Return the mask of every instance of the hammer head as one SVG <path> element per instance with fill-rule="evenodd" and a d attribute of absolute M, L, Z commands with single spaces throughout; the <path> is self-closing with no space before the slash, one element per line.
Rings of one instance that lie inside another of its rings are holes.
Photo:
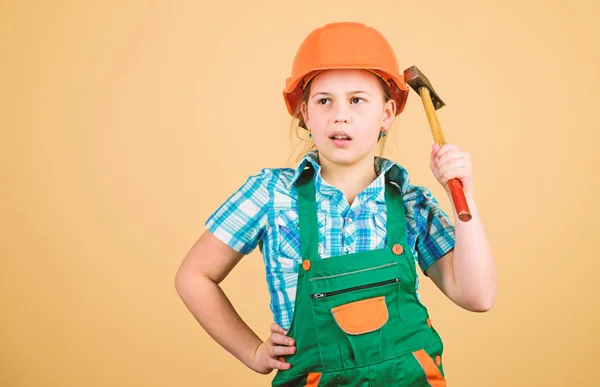
<path fill-rule="evenodd" d="M 422 87 L 426 87 L 429 90 L 433 105 L 436 111 L 437 110 L 445 106 L 445 104 L 438 95 L 433 88 L 430 82 L 425 76 L 416 66 L 412 66 L 404 71 L 404 77 L 406 82 L 420 95 L 419 91 Z"/>

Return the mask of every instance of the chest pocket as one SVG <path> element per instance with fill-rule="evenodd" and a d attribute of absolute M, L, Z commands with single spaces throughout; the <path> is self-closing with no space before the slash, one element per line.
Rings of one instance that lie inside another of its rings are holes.
<path fill-rule="evenodd" d="M 385 248 L 387 245 L 387 214 L 383 211 L 372 215 L 373 227 L 375 234 L 377 238 L 377 244 L 376 248 Z M 417 256 L 414 249 L 415 243 L 415 235 L 412 233 L 410 231 L 408 222 L 409 218 L 407 218 L 407 230 L 406 241 L 416 259 Z"/>
<path fill-rule="evenodd" d="M 375 235 L 376 241 L 375 249 L 380 249 L 386 247 L 387 239 L 387 216 L 385 211 L 381 211 L 372 215 L 371 221 L 373 226 L 372 229 Z"/>
<path fill-rule="evenodd" d="M 297 210 L 280 210 L 277 214 L 275 221 L 277 229 L 278 252 L 282 270 L 289 270 L 298 271 L 298 265 L 302 261 L 301 252 L 299 220 L 299 216 Z M 317 211 L 318 218 L 319 232 L 319 241 L 318 252 L 321 257 L 326 255 L 325 243 L 328 220 L 327 219 L 327 211 Z"/>

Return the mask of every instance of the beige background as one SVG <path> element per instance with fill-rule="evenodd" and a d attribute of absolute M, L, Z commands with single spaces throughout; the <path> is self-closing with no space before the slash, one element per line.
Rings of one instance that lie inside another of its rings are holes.
<path fill-rule="evenodd" d="M 263 168 L 293 166 L 290 121 L 280 94 L 297 46 L 310 30 L 330 21 L 355 20 L 375 26 L 387 36 L 397 53 L 401 68 L 419 65 L 448 105 L 438 115 L 448 139 L 473 153 L 476 197 L 497 256 L 500 286 L 497 304 L 489 314 L 473 314 L 457 308 L 426 280 L 421 293 L 446 344 L 445 367 L 450 386 L 555 386 L 598 385 L 600 330 L 598 263 L 598 135 L 600 6 L 594 1 L 306 1 L 273 1 L 168 2 L 6 1 L 0 5 L 1 66 L 0 91 L 1 160 L 0 377 L 1 386 L 267 386 L 272 376 L 256 375 L 211 341 L 178 299 L 173 284 L 175 270 L 204 228 L 204 221 L 247 177 Z M 386 155 L 408 168 L 414 183 L 429 186 L 448 212 L 452 208 L 429 170 L 428 159 L 432 139 L 421 103 L 413 92 L 388 141 Z M 271 318 L 261 256 L 257 250 L 243 260 L 223 285 L 239 312 L 262 337 L 266 337 Z"/>

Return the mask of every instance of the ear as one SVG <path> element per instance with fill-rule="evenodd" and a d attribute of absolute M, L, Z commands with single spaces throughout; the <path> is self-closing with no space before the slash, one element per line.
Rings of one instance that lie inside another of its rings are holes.
<path fill-rule="evenodd" d="M 303 102 L 300 102 L 300 109 L 303 120 L 307 129 L 309 129 L 309 119 L 307 105 L 305 101 L 301 101 Z"/>
<path fill-rule="evenodd" d="M 392 98 L 391 98 L 385 103 L 382 118 L 382 125 L 388 128 L 390 127 L 395 117 L 396 109 L 397 108 L 396 101 Z"/>

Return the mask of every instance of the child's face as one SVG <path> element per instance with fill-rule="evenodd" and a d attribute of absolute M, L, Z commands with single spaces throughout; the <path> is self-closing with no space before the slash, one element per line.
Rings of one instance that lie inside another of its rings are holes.
<path fill-rule="evenodd" d="M 364 70 L 345 69 L 343 70 L 330 70 L 320 73 L 312 80 L 307 103 L 303 108 L 302 112 L 307 128 L 311 131 L 314 142 L 320 156 L 335 164 L 346 165 L 351 165 L 369 156 L 374 156 L 382 127 L 389 128 L 394 117 L 396 105 L 393 99 L 385 103 L 380 82 L 376 75 Z M 348 138 L 333 137 L 337 134 Z"/>

